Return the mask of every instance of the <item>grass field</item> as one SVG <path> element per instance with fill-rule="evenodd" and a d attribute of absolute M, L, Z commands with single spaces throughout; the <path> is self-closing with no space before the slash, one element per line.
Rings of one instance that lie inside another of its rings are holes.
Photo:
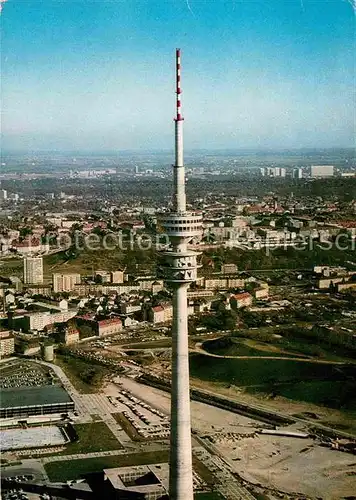
<path fill-rule="evenodd" d="M 341 408 L 349 410 L 356 410 L 356 367 L 352 365 L 319 364 L 285 359 L 248 359 L 214 358 L 195 353 L 190 355 L 190 370 L 191 376 L 202 380 L 236 385 L 244 388 L 246 392 L 255 393 L 260 392 L 276 396 L 279 395 L 293 400 L 309 402 L 333 408 Z"/>
<path fill-rule="evenodd" d="M 225 337 L 220 339 L 209 340 L 203 343 L 203 349 L 210 353 L 211 353 L 223 356 L 283 356 L 287 358 L 290 357 L 304 357 L 297 352 L 289 352 L 271 345 L 259 343 L 259 342 L 237 338 Z"/>
<path fill-rule="evenodd" d="M 146 439 L 138 434 L 138 433 L 134 427 L 125 417 L 122 413 L 115 413 L 111 415 L 115 418 L 115 419 L 120 425 L 128 436 L 134 441 L 147 441 L 147 437 Z"/>
<path fill-rule="evenodd" d="M 63 452 L 59 453 L 61 455 L 98 452 L 116 450 L 122 449 L 122 447 L 113 434 L 104 422 L 93 422 L 86 424 L 76 424 L 74 427 L 78 435 L 78 440 L 68 444 Z"/>
<path fill-rule="evenodd" d="M 125 344 L 120 347 L 122 347 L 126 349 L 146 349 L 163 348 L 167 348 L 171 347 L 171 338 L 166 338 L 168 339 L 161 339 L 153 341 L 138 343 Z"/>
<path fill-rule="evenodd" d="M 67 460 L 56 462 L 48 463 L 44 465 L 45 469 L 50 481 L 55 482 L 64 482 L 68 480 L 73 480 L 82 477 L 86 474 L 103 471 L 103 469 L 136 465 L 144 465 L 157 463 L 168 462 L 169 454 L 169 450 L 162 450 L 154 452 L 145 452 L 129 454 L 103 457 L 73 460 L 67 461 Z"/>
<path fill-rule="evenodd" d="M 68 356 L 65 357 L 57 354 L 54 362 L 63 370 L 70 380 L 75 388 L 81 393 L 96 393 L 100 388 L 100 384 L 96 385 L 92 385 L 87 383 L 82 379 L 83 375 L 89 367 L 93 366 L 93 364 L 80 359 Z M 98 368 L 104 377 L 104 373 L 109 373 L 109 370 L 102 366 L 94 365 L 99 367 Z"/>

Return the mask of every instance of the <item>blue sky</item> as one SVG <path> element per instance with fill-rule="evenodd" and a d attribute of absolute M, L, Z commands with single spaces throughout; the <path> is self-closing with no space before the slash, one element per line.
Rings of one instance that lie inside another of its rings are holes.
<path fill-rule="evenodd" d="M 348 0 L 161 0 L 8 0 L 1 15 L 2 33 L 2 146 L 4 150 L 77 150 L 170 149 L 173 143 L 174 89 L 174 50 L 181 46 L 183 73 L 183 112 L 185 119 L 185 143 L 187 148 L 281 148 L 353 146 L 355 131 L 354 91 L 355 77 L 355 14 Z"/>

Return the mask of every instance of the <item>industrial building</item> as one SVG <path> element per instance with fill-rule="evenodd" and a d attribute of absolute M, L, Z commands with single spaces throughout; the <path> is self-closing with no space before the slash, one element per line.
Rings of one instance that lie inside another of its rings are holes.
<path fill-rule="evenodd" d="M 2 389 L 1 393 L 0 412 L 0 418 L 19 418 L 23 419 L 33 415 L 58 414 L 66 413 L 70 411 L 74 411 L 75 407 L 74 403 L 66 391 L 62 387 L 53 385 L 54 386 L 28 387 L 13 388 L 7 389 Z"/>

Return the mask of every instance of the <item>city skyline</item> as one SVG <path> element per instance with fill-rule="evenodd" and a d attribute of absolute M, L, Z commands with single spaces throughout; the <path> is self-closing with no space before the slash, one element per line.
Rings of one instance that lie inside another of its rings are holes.
<path fill-rule="evenodd" d="M 188 75 L 185 87 L 185 110 L 187 137 L 186 149 L 272 149 L 320 147 L 352 147 L 354 142 L 353 88 L 354 82 L 354 39 L 355 17 L 350 3 L 339 0 L 324 3 L 309 1 L 200 2 L 196 1 L 144 2 L 125 1 L 103 2 L 24 1 L 9 0 L 4 6 L 1 18 L 3 31 L 2 66 L 3 71 L 2 94 L 3 98 L 2 143 L 3 150 L 77 150 L 88 151 L 173 149 L 169 121 L 173 119 L 174 110 L 169 98 L 172 91 L 172 72 L 170 56 L 175 47 L 182 46 L 185 54 L 184 66 Z"/>

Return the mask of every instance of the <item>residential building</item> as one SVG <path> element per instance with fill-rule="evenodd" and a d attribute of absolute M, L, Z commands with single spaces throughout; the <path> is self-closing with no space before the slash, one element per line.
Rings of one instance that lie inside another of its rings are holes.
<path fill-rule="evenodd" d="M 99 270 L 95 272 L 95 279 L 100 281 L 98 282 L 100 283 L 110 283 L 111 279 L 111 273 L 110 273 L 107 271 Z"/>
<path fill-rule="evenodd" d="M 245 280 L 240 278 L 234 277 L 232 277 L 227 279 L 227 287 L 228 289 L 235 288 L 244 288 L 245 284 Z"/>
<path fill-rule="evenodd" d="M 269 296 L 269 288 L 267 287 L 259 287 L 261 288 L 257 288 L 253 291 L 254 297 L 258 300 L 267 299 Z"/>
<path fill-rule="evenodd" d="M 126 314 L 124 315 L 131 314 L 132 314 L 141 310 L 141 303 L 138 301 L 131 302 L 133 301 L 128 301 L 126 302 L 121 302 L 120 306 L 120 310 L 121 314 Z"/>
<path fill-rule="evenodd" d="M 120 270 L 116 270 L 111 272 L 111 282 L 114 283 L 123 283 L 124 281 L 124 272 Z"/>
<path fill-rule="evenodd" d="M 76 284 L 80 284 L 81 280 L 81 275 L 77 273 L 66 274 L 54 273 L 52 276 L 53 290 L 55 293 L 66 292 L 70 292 L 74 290 Z"/>
<path fill-rule="evenodd" d="M 356 282 L 352 281 L 345 283 L 341 283 L 337 284 L 337 291 L 340 292 L 345 291 L 343 290 L 348 290 L 353 291 L 351 290 L 356 290 Z"/>
<path fill-rule="evenodd" d="M 163 323 L 164 321 L 164 310 L 162 306 L 160 305 L 156 306 L 154 306 L 151 310 L 149 315 L 150 319 L 150 321 L 154 323 L 154 324 L 159 323 Z"/>
<path fill-rule="evenodd" d="M 49 250 L 49 244 L 42 244 L 38 238 L 30 237 L 20 242 L 21 241 L 17 241 L 13 243 L 13 247 L 17 252 L 18 254 L 26 256 L 26 255 L 30 255 L 42 252 L 43 253 L 47 253 Z"/>
<path fill-rule="evenodd" d="M 24 257 L 24 284 L 39 284 L 43 283 L 43 257 Z"/>
<path fill-rule="evenodd" d="M 88 315 L 86 316 L 81 316 L 77 318 L 78 325 L 86 325 L 90 327 L 93 331 L 93 335 L 102 336 L 108 335 L 112 335 L 121 331 L 123 327 L 122 320 L 117 317 L 108 319 L 98 320 Z"/>
<path fill-rule="evenodd" d="M 237 309 L 244 307 L 247 307 L 252 305 L 252 296 L 249 292 L 245 292 L 243 293 L 235 294 L 230 297 L 230 303 L 232 308 Z"/>
<path fill-rule="evenodd" d="M 7 190 L 3 189 L 0 189 L 0 201 L 4 201 L 7 200 Z"/>
<path fill-rule="evenodd" d="M 205 288 L 208 289 L 212 290 L 217 289 L 222 289 L 227 288 L 227 278 L 205 278 Z"/>
<path fill-rule="evenodd" d="M 168 303 L 164 304 L 161 304 L 157 306 L 151 308 L 149 312 L 149 320 L 154 323 L 162 323 L 171 321 L 173 316 L 173 309 L 172 304 Z"/>
<path fill-rule="evenodd" d="M 123 326 L 122 324 L 122 320 L 120 318 L 116 317 L 117 318 L 113 318 L 101 320 L 97 322 L 97 331 L 99 336 L 111 335 L 117 333 L 122 330 Z"/>
<path fill-rule="evenodd" d="M 235 264 L 231 264 L 232 263 L 228 264 L 223 264 L 221 267 L 221 272 L 224 274 L 231 274 L 237 273 L 237 265 Z"/>
<path fill-rule="evenodd" d="M 67 326 L 64 330 L 59 333 L 59 341 L 67 345 L 70 345 L 79 342 L 80 338 L 79 331 L 76 327 L 75 324 L 71 324 L 69 321 Z"/>
<path fill-rule="evenodd" d="M 15 341 L 14 337 L 10 331 L 0 331 L 0 358 L 2 358 L 6 356 L 9 356 L 15 352 Z"/>
<path fill-rule="evenodd" d="M 73 310 L 70 311 L 59 311 L 53 314 L 52 315 L 50 311 L 22 314 L 18 316 L 14 316 L 10 319 L 11 327 L 16 330 L 22 330 L 26 332 L 33 330 L 42 331 L 46 326 L 55 324 L 56 323 L 64 323 L 75 316 L 77 311 Z"/>
<path fill-rule="evenodd" d="M 334 174 L 334 166 L 330 165 L 320 165 L 316 166 L 311 166 L 310 169 L 310 173 L 311 177 L 315 178 L 332 177 Z"/>

